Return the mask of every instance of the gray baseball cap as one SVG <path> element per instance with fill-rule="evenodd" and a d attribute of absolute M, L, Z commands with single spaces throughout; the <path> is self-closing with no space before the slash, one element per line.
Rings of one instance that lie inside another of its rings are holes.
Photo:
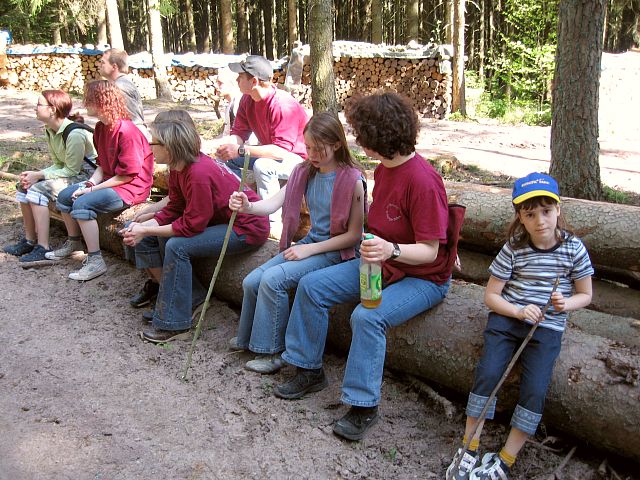
<path fill-rule="evenodd" d="M 271 81 L 273 74 L 273 69 L 269 60 L 262 56 L 256 55 L 248 55 L 244 61 L 229 64 L 229 69 L 236 73 L 246 73 L 263 81 Z"/>

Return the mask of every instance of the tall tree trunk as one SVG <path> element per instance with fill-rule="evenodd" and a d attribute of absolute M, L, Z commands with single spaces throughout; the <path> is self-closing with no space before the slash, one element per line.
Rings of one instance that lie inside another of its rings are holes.
<path fill-rule="evenodd" d="M 208 53 L 211 51 L 211 28 L 210 23 L 211 16 L 210 5 L 208 0 L 198 0 L 199 5 L 200 19 L 199 25 L 200 23 L 199 47 L 203 53 Z"/>
<path fill-rule="evenodd" d="M 370 41 L 371 21 L 371 8 L 372 0 L 360 0 L 360 5 L 359 9 L 361 13 L 361 17 L 360 28 L 358 34 L 358 40 L 361 41 L 366 42 Z"/>
<path fill-rule="evenodd" d="M 107 20 L 110 42 L 110 46 L 113 48 L 119 48 L 123 49 L 124 45 L 120 23 L 117 0 L 106 0 Z"/>
<path fill-rule="evenodd" d="M 306 8 L 307 4 L 306 0 L 298 0 L 298 10 L 299 20 L 298 24 L 299 38 L 303 43 L 307 43 L 307 33 Z"/>
<path fill-rule="evenodd" d="M 286 43 L 286 35 L 287 31 L 283 28 L 285 16 L 284 15 L 284 2 L 276 0 L 275 3 L 275 23 L 277 27 L 276 29 L 276 44 L 277 58 L 281 58 L 287 54 Z"/>
<path fill-rule="evenodd" d="M 338 111 L 336 98 L 332 48 L 333 28 L 332 0 L 309 0 L 309 34 L 311 65 L 312 99 L 313 112 L 332 111 L 336 116 Z"/>
<path fill-rule="evenodd" d="M 232 22 L 231 0 L 220 0 L 220 20 L 221 26 L 222 48 L 222 52 L 225 54 L 230 54 L 234 53 L 233 31 Z"/>
<path fill-rule="evenodd" d="M 156 90 L 156 97 L 164 99 L 171 100 L 172 96 L 163 59 L 164 52 L 163 39 L 163 35 L 160 12 L 159 10 L 160 0 L 149 0 L 149 7 L 148 9 L 150 34 L 151 40 L 150 42 Z"/>
<path fill-rule="evenodd" d="M 265 48 L 266 58 L 273 59 L 274 50 L 273 45 L 273 35 L 272 12 L 272 0 L 262 0 L 262 9 L 264 21 L 264 42 Z"/>
<path fill-rule="evenodd" d="M 412 40 L 419 41 L 419 0 L 408 0 L 406 3 L 406 10 L 407 32 L 405 40 L 408 42 Z"/>
<path fill-rule="evenodd" d="M 551 137 L 551 159 L 550 174 L 558 180 L 561 194 L 566 196 L 596 200 L 602 197 L 602 187 L 600 179 L 598 129 L 599 86 L 602 49 L 602 36 L 605 0 L 561 0 L 559 5 L 558 24 L 558 42 L 554 80 Z"/>
<path fill-rule="evenodd" d="M 222 49 L 220 35 L 220 29 L 219 0 L 209 0 L 210 18 L 211 44 L 211 50 L 214 52 L 220 52 Z"/>
<path fill-rule="evenodd" d="M 464 47 L 465 43 L 464 39 L 465 19 L 465 0 L 454 0 L 453 5 L 454 16 L 453 43 L 454 57 L 453 55 L 452 96 L 452 112 L 459 112 L 463 115 L 466 115 L 466 110 L 464 90 Z"/>
<path fill-rule="evenodd" d="M 97 18 L 97 45 L 103 45 L 108 42 L 107 31 L 107 23 L 106 8 L 104 0 L 98 3 Z"/>
<path fill-rule="evenodd" d="M 56 46 L 63 42 L 61 33 L 63 28 L 66 22 L 64 11 L 64 7 L 62 5 L 58 5 L 57 14 L 57 21 L 53 33 L 53 42 Z"/>
<path fill-rule="evenodd" d="M 293 47 L 294 42 L 298 39 L 297 18 L 297 4 L 296 0 L 287 0 L 288 27 L 288 46 L 287 51 L 291 51 Z"/>
<path fill-rule="evenodd" d="M 237 0 L 236 7 L 237 40 L 238 46 L 238 53 L 248 53 L 250 49 L 249 42 L 247 16 L 247 9 L 249 0 Z"/>
<path fill-rule="evenodd" d="M 485 22 L 486 14 L 486 0 L 480 0 L 479 9 L 480 7 L 479 26 L 479 33 L 478 56 L 478 74 L 480 82 L 484 83 L 485 54 L 485 52 L 486 20 Z"/>
<path fill-rule="evenodd" d="M 617 52 L 625 52 L 634 47 L 634 45 L 638 43 L 638 19 L 640 12 L 640 0 L 630 0 L 623 6 L 620 28 Z"/>
<path fill-rule="evenodd" d="M 185 40 L 186 46 L 187 51 L 196 52 L 196 42 L 195 29 L 193 9 L 193 4 L 192 0 L 183 0 L 184 2 L 183 6 L 186 14 L 184 18 L 186 22 L 186 26 L 187 28 Z"/>
<path fill-rule="evenodd" d="M 371 9 L 371 42 L 375 44 L 379 44 L 383 42 L 383 0 L 372 0 Z"/>
<path fill-rule="evenodd" d="M 250 0 L 249 5 L 250 10 L 249 17 L 250 46 L 250 54 L 258 55 L 262 55 L 261 40 L 261 32 L 262 26 L 260 20 L 259 0 Z"/>
<path fill-rule="evenodd" d="M 454 22 L 454 3 L 458 0 L 444 0 L 445 8 L 445 17 L 444 34 L 445 44 L 453 44 L 454 40 L 453 38 Z"/>

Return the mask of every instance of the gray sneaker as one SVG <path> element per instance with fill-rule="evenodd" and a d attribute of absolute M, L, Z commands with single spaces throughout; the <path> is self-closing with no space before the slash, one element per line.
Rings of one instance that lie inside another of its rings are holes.
<path fill-rule="evenodd" d="M 49 260 L 58 260 L 69 257 L 76 251 L 83 251 L 83 246 L 82 241 L 78 240 L 73 240 L 67 239 L 61 247 L 53 251 L 47 252 L 44 257 Z"/>
<path fill-rule="evenodd" d="M 236 335 L 236 337 L 231 338 L 228 343 L 228 346 L 230 350 L 235 351 L 242 351 L 247 350 L 244 348 L 239 346 L 237 342 L 238 339 Z"/>
<path fill-rule="evenodd" d="M 107 267 L 101 255 L 94 256 L 87 256 L 83 262 L 83 265 L 81 269 L 68 275 L 70 279 L 78 281 L 87 281 L 95 278 L 107 272 Z"/>
<path fill-rule="evenodd" d="M 245 366 L 246 369 L 255 372 L 263 374 L 270 374 L 275 373 L 281 369 L 285 364 L 279 354 L 261 354 L 256 356 L 254 360 L 248 361 Z"/>

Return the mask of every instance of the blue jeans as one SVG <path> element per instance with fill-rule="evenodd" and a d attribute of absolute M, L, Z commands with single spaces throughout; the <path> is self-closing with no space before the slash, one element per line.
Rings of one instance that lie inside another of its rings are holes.
<path fill-rule="evenodd" d="M 237 345 L 243 348 L 249 348 L 252 352 L 273 354 L 283 351 L 285 347 L 285 333 L 289 318 L 289 299 L 288 290 L 296 287 L 301 278 L 311 272 L 339 263 L 341 259 L 339 252 L 334 251 L 312 256 L 302 260 L 286 261 L 281 253 L 247 275 L 243 282 L 243 300 L 237 336 Z"/>
<path fill-rule="evenodd" d="M 67 187 L 59 193 L 56 202 L 56 206 L 61 213 L 68 213 L 76 220 L 95 220 L 98 213 L 109 213 L 125 209 L 127 206 L 116 192 L 112 188 L 108 188 L 86 193 L 73 200 L 72 195 L 84 182 L 81 182 Z"/>
<path fill-rule="evenodd" d="M 352 337 L 342 388 L 342 401 L 349 405 L 371 407 L 379 404 L 386 348 L 386 329 L 403 323 L 441 302 L 448 292 L 449 282 L 442 285 L 412 277 L 405 278 L 383 289 L 381 305 L 375 309 L 368 309 L 358 304 L 350 318 Z M 328 327 L 329 309 L 336 304 L 359 301 L 359 259 L 355 259 L 305 275 L 299 283 L 286 334 L 286 349 L 282 356 L 285 361 L 301 368 L 316 369 L 321 367 Z"/>
<path fill-rule="evenodd" d="M 519 362 L 522 368 L 520 385 L 519 400 L 511 420 L 511 426 L 531 435 L 535 433 L 543 412 L 545 398 L 552 374 L 555 361 L 559 354 L 561 346 L 562 332 L 539 327 L 521 354 Z M 467 416 L 478 418 L 492 391 L 499 381 L 516 351 L 531 329 L 531 325 L 521 321 L 491 312 L 484 333 L 484 346 L 482 356 L 477 366 L 474 383 L 467 405 Z M 494 418 L 496 399 L 494 398 L 485 418 L 490 419 Z"/>
<path fill-rule="evenodd" d="M 136 265 L 140 268 L 153 268 L 162 267 L 162 276 L 153 317 L 153 326 L 158 329 L 175 331 L 189 329 L 191 325 L 192 306 L 204 302 L 207 291 L 193 274 L 191 262 L 192 258 L 216 257 L 220 253 L 227 228 L 226 223 L 209 227 L 201 234 L 191 237 L 173 237 L 167 238 L 147 237 L 136 246 Z M 258 247 L 246 243 L 244 235 L 239 236 L 232 230 L 227 247 L 226 255 L 240 254 Z"/>

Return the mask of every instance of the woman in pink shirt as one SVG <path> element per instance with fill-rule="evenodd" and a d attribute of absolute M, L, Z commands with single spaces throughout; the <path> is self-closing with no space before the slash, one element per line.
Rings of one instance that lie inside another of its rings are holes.
<path fill-rule="evenodd" d="M 229 196 L 239 188 L 239 179 L 223 164 L 200 152 L 201 142 L 192 119 L 186 111 L 175 110 L 160 113 L 150 127 L 152 138 L 151 144 L 156 161 L 170 167 L 169 196 L 159 204 L 163 208 L 140 216 L 122 232 L 126 246 L 135 247 L 137 267 L 147 271 L 153 283 L 159 284 L 157 298 L 152 320 L 152 327 L 141 332 L 143 339 L 152 342 L 161 343 L 185 337 L 192 324 L 192 307 L 205 301 L 206 291 L 192 272 L 191 259 L 216 256 L 220 253 L 231 214 L 228 204 Z M 235 220 L 227 248 L 227 254 L 238 254 L 257 248 L 267 240 L 269 229 L 268 218 L 238 213 Z M 260 200 L 256 193 L 247 188 L 246 195 L 253 201 Z M 146 284 L 144 290 L 150 290 Z"/>
<path fill-rule="evenodd" d="M 96 218 L 99 213 L 115 212 L 145 201 L 149 195 L 153 180 L 153 157 L 149 143 L 137 127 L 131 122 L 120 90 L 113 83 L 99 79 L 88 84 L 84 98 L 84 102 L 88 114 L 98 118 L 94 134 L 94 142 L 98 155 L 97 168 L 89 180 L 69 186 L 59 194 L 56 205 L 61 212 L 70 238 L 61 248 L 46 254 L 46 259 L 57 260 L 70 256 L 74 251 L 82 250 L 81 234 L 87 246 L 88 254 L 81 269 L 69 274 L 69 278 L 80 281 L 90 280 L 105 273 L 107 268 L 100 251 L 98 225 Z"/>

